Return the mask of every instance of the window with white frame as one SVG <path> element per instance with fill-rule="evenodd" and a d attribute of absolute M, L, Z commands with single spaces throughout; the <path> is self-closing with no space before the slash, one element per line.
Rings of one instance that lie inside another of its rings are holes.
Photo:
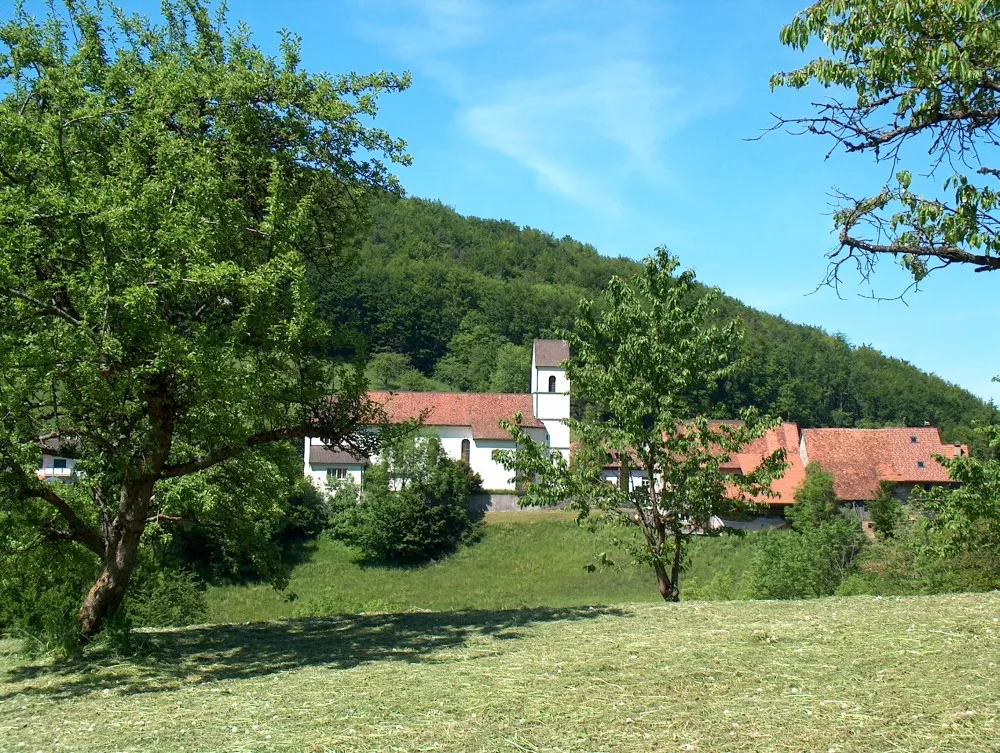
<path fill-rule="evenodd" d="M 327 482 L 343 480 L 347 479 L 348 475 L 347 469 L 343 468 L 329 468 L 326 473 L 327 475 Z"/>

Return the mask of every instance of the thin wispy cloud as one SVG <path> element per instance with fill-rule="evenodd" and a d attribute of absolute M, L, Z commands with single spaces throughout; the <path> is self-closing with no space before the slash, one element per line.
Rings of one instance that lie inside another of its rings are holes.
<path fill-rule="evenodd" d="M 623 211 L 623 186 L 637 180 L 661 186 L 669 183 L 671 173 L 666 160 L 668 139 L 708 110 L 654 54 L 658 40 L 650 39 L 649 15 L 658 7 L 645 2 L 588 9 L 556 0 L 524 4 L 432 0 L 405 4 L 402 22 L 367 19 L 360 29 L 371 39 L 385 45 L 418 76 L 432 76 L 455 102 L 458 131 L 478 146 L 512 160 L 530 173 L 545 190 L 561 198 L 614 218 Z"/>

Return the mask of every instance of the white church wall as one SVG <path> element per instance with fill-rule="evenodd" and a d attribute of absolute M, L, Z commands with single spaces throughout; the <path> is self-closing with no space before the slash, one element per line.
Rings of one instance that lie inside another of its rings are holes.
<path fill-rule="evenodd" d="M 317 463 L 311 465 L 306 477 L 316 488 L 329 492 L 336 483 L 350 481 L 360 487 L 363 482 L 363 466 L 359 464 L 331 464 Z"/>
<path fill-rule="evenodd" d="M 36 475 L 41 478 L 64 480 L 71 480 L 75 472 L 76 460 L 71 458 L 66 458 L 45 454 L 42 458 L 40 466 L 36 472 Z"/>
<path fill-rule="evenodd" d="M 470 466 L 483 480 L 484 489 L 513 490 L 514 486 L 511 473 L 493 459 L 492 452 L 497 449 L 508 450 L 514 449 L 513 440 L 499 440 L 473 439 L 471 427 L 447 426 L 424 426 L 420 432 L 426 436 L 436 436 L 440 439 L 442 448 L 448 457 L 457 460 L 462 459 L 462 440 L 469 440 L 469 458 Z M 332 468 L 346 468 L 356 483 L 361 483 L 361 466 L 351 466 L 343 464 L 330 464 L 306 462 L 305 475 L 317 488 L 326 489 L 327 471 Z M 545 444 L 546 440 L 546 430 L 538 428 L 530 428 L 526 430 L 534 441 Z M 310 447 L 321 446 L 323 442 L 309 442 Z M 378 456 L 371 458 L 372 463 L 378 462 Z"/>
<path fill-rule="evenodd" d="M 473 444 L 470 464 L 473 470 L 481 476 L 484 488 L 490 490 L 511 490 L 515 489 L 514 474 L 506 469 L 498 462 L 493 459 L 492 454 L 494 450 L 514 450 L 515 446 L 513 440 L 497 440 L 477 439 Z M 545 444 L 546 439 L 546 432 L 542 429 L 530 428 L 525 430 L 534 442 Z"/>

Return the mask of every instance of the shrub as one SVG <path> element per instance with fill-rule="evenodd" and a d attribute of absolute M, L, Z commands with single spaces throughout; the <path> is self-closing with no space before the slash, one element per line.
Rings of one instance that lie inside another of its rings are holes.
<path fill-rule="evenodd" d="M 748 589 L 752 598 L 790 599 L 832 595 L 850 573 L 854 559 L 864 548 L 865 538 L 857 522 L 846 518 L 839 511 L 833 487 L 833 476 L 811 463 L 807 468 L 806 477 L 795 493 L 796 504 L 786 515 L 792 522 L 792 531 L 769 531 L 760 536 L 748 570 Z"/>
<path fill-rule="evenodd" d="M 126 604 L 126 612 L 132 624 L 138 627 L 175 627 L 204 622 L 207 617 L 207 606 L 203 582 L 193 573 L 177 570 L 151 569 L 140 574 L 129 594 Z"/>
<path fill-rule="evenodd" d="M 332 534 L 357 550 L 366 558 L 387 563 L 412 564 L 424 562 L 453 550 L 462 542 L 470 540 L 474 527 L 468 511 L 469 498 L 481 484 L 481 480 L 462 462 L 452 460 L 446 456 L 437 438 L 404 439 L 386 450 L 384 460 L 370 468 L 366 475 L 364 492 L 359 495 L 355 487 L 346 483 L 334 495 L 331 506 L 334 515 Z"/>
<path fill-rule="evenodd" d="M 80 651 L 80 626 L 77 616 L 81 604 L 97 573 L 97 560 L 92 554 L 72 542 L 42 541 L 31 546 L 13 547 L 0 553 L 0 631 L 22 638 L 28 653 L 66 655 Z M 193 574 L 162 567 L 151 548 L 144 544 L 124 608 L 102 634 L 102 642 L 119 652 L 126 651 L 130 644 L 129 633 L 132 626 L 147 627 L 181 626 L 205 620 L 207 609 L 201 581 Z"/>
<path fill-rule="evenodd" d="M 901 502 L 893 495 L 893 483 L 882 481 L 874 499 L 869 502 L 868 507 L 869 516 L 876 534 L 879 538 L 883 539 L 892 537 L 897 526 L 903 520 L 903 511 Z"/>
<path fill-rule="evenodd" d="M 290 445 L 277 445 L 247 455 L 199 474 L 175 480 L 158 493 L 165 508 L 183 520 L 162 527 L 164 561 L 175 568 L 194 571 L 206 582 L 235 581 L 266 581 L 281 586 L 287 582 L 290 567 L 298 563 L 310 549 L 309 544 L 328 526 L 328 510 L 324 496 L 302 477 L 301 452 Z"/>
<path fill-rule="evenodd" d="M 989 547 L 964 548 L 954 552 L 948 545 L 947 534 L 930 527 L 923 518 L 912 521 L 899 521 L 892 538 L 880 540 L 868 547 L 856 561 L 854 571 L 837 590 L 837 595 L 914 595 L 972 591 L 986 591 L 1000 586 L 1000 554 Z"/>

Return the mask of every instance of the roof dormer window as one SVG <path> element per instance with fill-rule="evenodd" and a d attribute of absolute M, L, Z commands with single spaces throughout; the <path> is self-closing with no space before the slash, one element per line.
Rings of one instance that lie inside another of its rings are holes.
<path fill-rule="evenodd" d="M 913 435 L 911 435 L 910 439 L 911 443 L 918 443 L 918 439 L 917 436 Z"/>
<path fill-rule="evenodd" d="M 919 461 L 917 461 L 917 467 L 920 468 L 924 468 L 925 466 L 925 462 L 921 460 Z"/>

